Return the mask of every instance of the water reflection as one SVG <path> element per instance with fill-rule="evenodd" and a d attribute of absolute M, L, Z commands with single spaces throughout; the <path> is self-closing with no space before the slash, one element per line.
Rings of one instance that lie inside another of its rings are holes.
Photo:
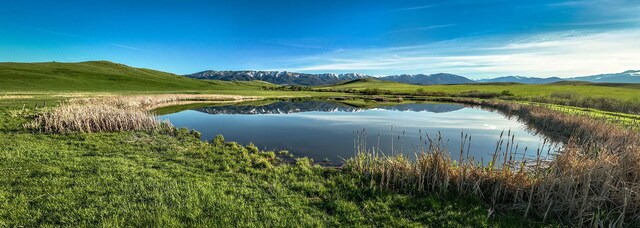
<path fill-rule="evenodd" d="M 289 114 L 294 113 L 315 111 L 328 112 L 360 112 L 372 108 L 365 108 L 350 106 L 343 103 L 312 100 L 307 101 L 302 101 L 298 102 L 294 101 L 281 101 L 259 106 L 251 105 L 230 105 L 206 107 L 195 109 L 197 111 L 213 114 Z M 455 104 L 433 103 L 429 103 L 425 104 L 401 104 L 389 106 L 380 106 L 375 108 L 394 111 L 411 111 L 418 112 L 423 111 L 436 113 L 440 113 L 456 111 L 464 108 L 464 106 Z"/>
<path fill-rule="evenodd" d="M 456 104 L 427 103 L 405 104 L 367 108 L 357 107 L 335 102 L 315 101 L 281 101 L 263 105 L 231 105 L 204 107 L 161 116 L 160 118 L 170 120 L 176 127 L 185 127 L 203 132 L 203 140 L 209 140 L 218 134 L 224 135 L 226 139 L 244 144 L 253 143 L 260 148 L 270 150 L 288 150 L 298 156 L 308 156 L 318 160 L 326 159 L 338 163 L 354 154 L 354 132 L 365 130 L 368 134 L 366 139 L 371 147 L 378 147 L 383 151 L 391 151 L 393 137 L 396 151 L 400 149 L 403 153 L 412 154 L 425 144 L 420 139 L 428 134 L 432 136 L 440 134 L 445 140 L 445 145 L 451 151 L 460 151 L 460 134 L 463 132 L 472 136 L 470 155 L 478 161 L 488 161 L 495 150 L 501 132 L 510 130 L 519 149 L 518 153 L 522 156 L 524 148 L 528 148 L 527 157 L 536 155 L 535 150 L 541 146 L 543 138 L 528 131 L 525 125 L 497 113 Z"/>

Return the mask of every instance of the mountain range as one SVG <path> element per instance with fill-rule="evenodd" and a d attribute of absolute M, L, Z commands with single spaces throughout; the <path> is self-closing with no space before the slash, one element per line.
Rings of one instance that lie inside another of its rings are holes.
<path fill-rule="evenodd" d="M 284 71 L 217 71 L 209 70 L 184 76 L 197 79 L 221 80 L 228 81 L 244 81 L 259 80 L 275 84 L 284 85 L 300 85 L 309 86 L 334 84 L 341 81 L 346 81 L 370 77 L 371 76 L 356 73 L 338 74 L 313 74 L 299 73 Z"/>
<path fill-rule="evenodd" d="M 640 83 L 640 70 L 631 70 L 620 73 L 616 73 L 587 76 L 567 78 L 551 77 L 547 78 L 516 76 L 507 76 L 488 79 L 472 80 L 463 76 L 445 73 L 429 74 L 420 74 L 410 75 L 406 74 L 377 77 L 357 73 L 335 74 L 328 73 L 322 74 L 316 74 L 300 73 L 284 71 L 215 71 L 209 70 L 184 76 L 197 79 L 221 80 L 228 81 L 244 81 L 259 80 L 281 85 L 298 85 L 309 86 L 335 84 L 339 82 L 365 78 L 375 78 L 386 81 L 391 81 L 412 84 L 426 85 L 437 84 L 460 84 L 483 83 L 512 83 L 535 84 L 544 84 L 562 81 L 582 81 L 598 83 Z"/>

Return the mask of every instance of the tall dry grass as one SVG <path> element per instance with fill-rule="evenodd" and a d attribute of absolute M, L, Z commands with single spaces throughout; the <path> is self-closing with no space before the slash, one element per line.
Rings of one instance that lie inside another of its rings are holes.
<path fill-rule="evenodd" d="M 550 161 L 543 160 L 545 149 L 538 149 L 536 159 L 517 158 L 513 150 L 513 138 L 502 139 L 497 144 L 492 161 L 485 165 L 465 155 L 469 153 L 469 141 L 466 136 L 461 136 L 461 143 L 468 151 L 447 151 L 441 137 L 427 137 L 427 146 L 416 152 L 413 159 L 404 155 L 385 156 L 376 149 L 367 149 L 357 145 L 358 152 L 357 156 L 347 161 L 344 166 L 345 170 L 361 174 L 368 185 L 372 187 L 412 193 L 451 193 L 476 195 L 484 199 L 496 210 L 517 210 L 527 217 L 535 217 L 544 220 L 553 219 L 577 226 L 623 226 L 630 223 L 640 224 L 640 137 L 636 132 L 583 116 L 576 116 L 531 105 L 519 105 L 505 102 L 465 99 L 456 101 L 493 108 L 510 115 L 516 116 L 523 121 L 558 137 L 566 137 L 566 143 L 561 153 Z"/>
<path fill-rule="evenodd" d="M 0 95 L 0 100 L 3 99 L 30 99 L 34 97 L 30 95 L 29 95 Z"/>
<path fill-rule="evenodd" d="M 68 104 L 77 105 L 98 104 L 102 104 L 122 108 L 130 108 L 146 110 L 151 110 L 157 108 L 187 103 L 204 102 L 232 102 L 246 100 L 252 100 L 259 99 L 256 97 L 247 96 L 225 95 L 179 94 L 168 94 L 166 95 L 149 95 L 127 96 L 110 96 L 94 98 L 88 98 L 72 99 L 68 101 Z"/>
<path fill-rule="evenodd" d="M 24 125 L 25 128 L 43 132 L 56 133 L 79 132 L 107 132 L 130 131 L 150 131 L 168 129 L 172 128 L 170 123 L 161 121 L 150 110 L 161 107 L 186 103 L 201 102 L 230 102 L 257 98 L 253 97 L 232 96 L 224 95 L 149 95 L 147 96 L 119 96 L 92 98 L 72 99 L 50 110 L 37 115 L 34 120 Z"/>

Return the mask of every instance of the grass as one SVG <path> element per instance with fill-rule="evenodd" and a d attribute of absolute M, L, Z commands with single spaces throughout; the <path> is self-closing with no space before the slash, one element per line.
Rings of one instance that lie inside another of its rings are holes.
<path fill-rule="evenodd" d="M 148 69 L 136 68 L 105 61 L 91 61 L 93 62 L 69 63 L 59 63 L 55 62 L 41 63 L 0 63 L 0 90 L 6 92 L 45 91 L 65 92 L 81 90 L 87 92 L 149 91 L 165 90 L 169 91 L 192 90 L 206 90 L 210 83 L 190 79 L 176 75 Z"/>
<path fill-rule="evenodd" d="M 635 85 L 617 86 L 606 86 L 590 84 L 542 84 L 538 85 L 522 84 L 474 84 L 452 85 L 415 85 L 371 79 L 367 80 L 359 81 L 328 86 L 324 86 L 316 87 L 316 89 L 339 90 L 346 90 L 351 89 L 360 90 L 364 90 L 368 88 L 378 88 L 390 91 L 396 93 L 401 93 L 412 94 L 421 89 L 425 92 L 435 93 L 440 92 L 447 94 L 458 94 L 471 91 L 498 93 L 507 90 L 519 97 L 550 96 L 552 93 L 570 91 L 577 93 L 575 94 L 583 95 L 621 99 L 636 99 L 637 95 L 640 91 L 640 87 Z"/>
<path fill-rule="evenodd" d="M 12 131 L 4 130 L 0 132 L 0 171 L 0 226 L 274 226 L 472 226 L 476 227 L 499 226 L 531 226 L 540 224 L 509 214 L 488 215 L 489 208 L 475 197 L 458 197 L 450 195 L 415 196 L 396 192 L 362 187 L 358 174 L 311 165 L 308 159 L 298 159 L 296 164 L 284 164 L 271 152 L 263 152 L 252 146 L 243 146 L 218 139 L 209 143 L 201 141 L 187 130 L 179 130 L 174 134 L 146 132 L 34 134 L 16 128 Z M 10 122 L 21 123 L 22 119 L 9 117 Z"/>

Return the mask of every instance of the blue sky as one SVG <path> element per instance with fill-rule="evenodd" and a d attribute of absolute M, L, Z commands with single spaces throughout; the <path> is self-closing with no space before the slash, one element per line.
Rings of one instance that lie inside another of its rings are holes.
<path fill-rule="evenodd" d="M 210 69 L 219 70 L 284 70 L 315 73 L 333 73 L 356 72 L 378 75 L 449 72 L 477 78 L 511 75 L 540 76 L 571 76 L 617 72 L 640 68 L 640 1 L 611 0 L 571 1 L 454 0 L 448 1 L 341 1 L 337 0 L 315 1 L 198 1 L 194 0 L 114 1 L 16 1 L 0 0 L 0 61 L 20 62 L 109 60 L 139 67 L 151 68 L 181 74 Z"/>

